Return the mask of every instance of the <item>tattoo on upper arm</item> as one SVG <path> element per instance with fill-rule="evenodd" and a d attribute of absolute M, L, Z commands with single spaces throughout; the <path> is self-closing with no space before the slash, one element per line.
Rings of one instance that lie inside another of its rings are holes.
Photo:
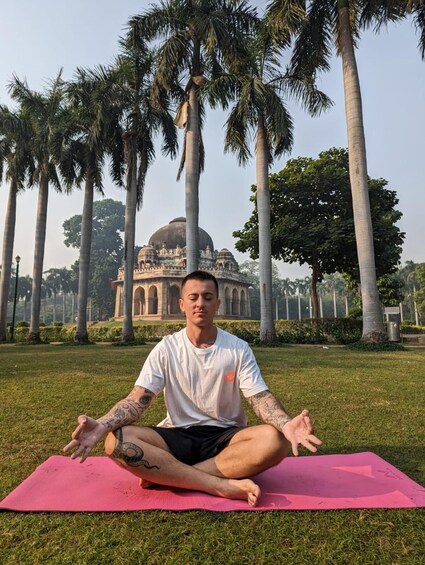
<path fill-rule="evenodd" d="M 291 420 L 291 416 L 287 415 L 280 401 L 268 390 L 266 390 L 252 396 L 247 399 L 256 414 L 263 422 L 271 424 L 281 430 L 284 425 Z"/>
<path fill-rule="evenodd" d="M 123 433 L 122 428 L 119 428 L 113 433 L 115 437 L 115 445 L 111 457 L 116 458 L 121 460 L 130 467 L 138 467 L 142 466 L 148 469 L 161 469 L 156 465 L 152 465 L 145 458 L 143 449 L 139 446 L 131 442 L 123 442 Z"/>

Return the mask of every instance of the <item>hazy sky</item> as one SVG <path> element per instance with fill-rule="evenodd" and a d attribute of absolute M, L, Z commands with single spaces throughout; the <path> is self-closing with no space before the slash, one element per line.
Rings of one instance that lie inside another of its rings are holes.
<path fill-rule="evenodd" d="M 379 36 L 364 34 L 357 53 L 363 100 L 369 175 L 374 178 L 383 177 L 389 181 L 388 187 L 397 191 L 403 217 L 399 225 L 406 235 L 402 260 L 425 261 L 423 240 L 425 203 L 424 176 L 423 172 L 425 111 L 425 67 L 417 47 L 418 37 L 410 21 L 385 30 Z M 71 79 L 76 66 L 90 67 L 110 62 L 118 50 L 117 40 L 124 30 L 128 17 L 145 10 L 152 2 L 125 0 L 76 0 L 67 3 L 50 0 L 16 0 L 3 6 L 0 21 L 0 103 L 11 104 L 6 87 L 13 74 L 27 79 L 30 88 L 39 90 L 63 67 L 64 79 Z M 222 150 L 225 114 L 216 110 L 208 114 L 203 136 L 206 150 L 206 168 L 200 183 L 200 225 L 212 236 L 216 250 L 227 246 L 241 262 L 249 257 L 235 252 L 232 231 L 240 229 L 251 214 L 250 187 L 255 181 L 255 163 L 240 169 L 233 155 L 224 155 Z M 319 118 L 310 118 L 293 103 L 289 102 L 295 125 L 295 141 L 292 153 L 274 164 L 271 171 L 280 171 L 288 157 L 314 156 L 332 146 L 343 147 L 347 145 L 341 67 L 341 62 L 335 58 L 330 72 L 321 76 L 320 87 L 334 100 L 334 107 Z M 184 215 L 184 179 L 176 183 L 177 162 L 162 158 L 158 151 L 158 159 L 148 173 L 143 206 L 137 217 L 136 245 L 145 245 L 154 231 L 176 217 Z M 65 219 L 82 212 L 82 192 L 77 190 L 72 196 L 56 194 L 53 187 L 50 192 L 44 268 L 69 266 L 78 256 L 77 251 L 64 246 L 62 224 Z M 21 255 L 21 274 L 32 274 L 37 190 L 33 189 L 22 194 L 18 200 L 14 255 Z M 281 276 L 293 278 L 308 275 L 308 269 L 281 263 Z M 0 240 L 2 240 L 8 187 L 5 183 L 0 186 Z M 105 196 L 124 201 L 124 192 L 105 179 Z M 261 11 L 267 2 L 255 2 Z"/>

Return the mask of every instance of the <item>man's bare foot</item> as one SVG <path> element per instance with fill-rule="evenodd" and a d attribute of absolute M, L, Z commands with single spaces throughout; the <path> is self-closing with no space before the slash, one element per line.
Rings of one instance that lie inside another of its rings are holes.
<path fill-rule="evenodd" d="M 247 500 L 250 506 L 257 506 L 261 493 L 260 487 L 250 479 L 243 479 L 239 480 L 235 479 L 224 479 L 224 489 L 219 488 L 220 495 L 227 498 Z"/>

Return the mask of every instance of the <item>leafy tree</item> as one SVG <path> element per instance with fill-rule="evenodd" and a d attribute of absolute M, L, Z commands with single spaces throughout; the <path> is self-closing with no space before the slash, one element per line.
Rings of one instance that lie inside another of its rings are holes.
<path fill-rule="evenodd" d="M 199 99 L 199 86 L 218 75 L 238 54 L 242 44 L 240 38 L 253 30 L 257 20 L 255 13 L 243 0 L 163 0 L 157 5 L 152 5 L 144 14 L 133 17 L 129 23 L 132 33 L 144 40 L 159 40 L 158 63 L 156 75 L 157 83 L 167 89 L 178 93 L 176 85 L 181 79 L 187 83 L 185 89 L 180 96 L 181 105 L 179 113 L 181 126 L 185 129 L 185 140 L 181 167 L 186 166 L 185 194 L 186 198 L 186 228 L 187 272 L 198 269 L 199 253 L 199 236 L 198 227 L 199 205 L 199 177 L 203 168 L 204 152 L 201 135 L 203 107 Z"/>
<path fill-rule="evenodd" d="M 39 327 L 40 319 L 41 292 L 47 219 L 49 185 L 53 184 L 59 191 L 61 189 L 56 167 L 57 160 L 62 146 L 63 135 L 66 112 L 63 105 L 63 83 L 60 72 L 57 77 L 43 93 L 31 91 L 26 82 L 14 77 L 9 86 L 11 97 L 20 105 L 20 110 L 30 124 L 32 132 L 32 152 L 35 162 L 35 169 L 31 179 L 38 187 L 38 200 L 36 226 L 33 273 L 33 283 L 31 307 L 31 320 L 28 340 L 36 343 L 40 343 L 40 331 Z"/>
<path fill-rule="evenodd" d="M 326 273 L 344 272 L 356 282 L 360 282 L 354 226 L 352 202 L 350 190 L 348 155 L 346 150 L 336 148 L 320 153 L 319 159 L 301 158 L 289 160 L 285 168 L 279 173 L 270 175 L 271 199 L 271 240 L 273 257 L 288 262 L 296 262 L 309 265 L 312 270 L 313 317 L 318 318 L 318 307 L 317 284 Z M 395 192 L 386 188 L 387 182 L 383 179 L 369 179 L 369 194 L 374 225 L 374 239 L 377 276 L 394 273 L 399 261 L 404 235 L 396 225 L 402 214 L 394 208 L 398 202 Z M 258 254 L 258 222 L 255 210 L 242 230 L 233 233 L 239 240 L 235 246 L 240 252 L 249 251 L 254 259 Z M 255 203 L 255 196 L 251 200 Z"/>
<path fill-rule="evenodd" d="M 124 231 L 124 224 L 125 208 L 122 203 L 111 199 L 104 199 L 93 203 L 93 225 L 91 245 L 91 261 L 89 275 L 89 292 L 99 313 L 101 319 L 112 315 L 114 308 L 114 294 L 110 283 L 116 278 L 123 254 L 123 242 L 120 234 Z M 63 226 L 65 238 L 65 245 L 79 249 L 81 244 L 82 215 L 76 215 L 64 221 Z M 71 268 L 75 273 L 76 263 Z"/>

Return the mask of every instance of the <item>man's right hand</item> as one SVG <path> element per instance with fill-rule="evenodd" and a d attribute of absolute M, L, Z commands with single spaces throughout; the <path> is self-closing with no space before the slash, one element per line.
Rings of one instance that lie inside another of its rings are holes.
<path fill-rule="evenodd" d="M 87 457 L 93 448 L 107 435 L 108 431 L 103 425 L 96 420 L 86 415 L 82 415 L 78 417 L 78 425 L 72 434 L 72 441 L 63 448 L 64 453 L 72 451 L 71 459 L 75 459 L 79 456 L 81 464 Z"/>

